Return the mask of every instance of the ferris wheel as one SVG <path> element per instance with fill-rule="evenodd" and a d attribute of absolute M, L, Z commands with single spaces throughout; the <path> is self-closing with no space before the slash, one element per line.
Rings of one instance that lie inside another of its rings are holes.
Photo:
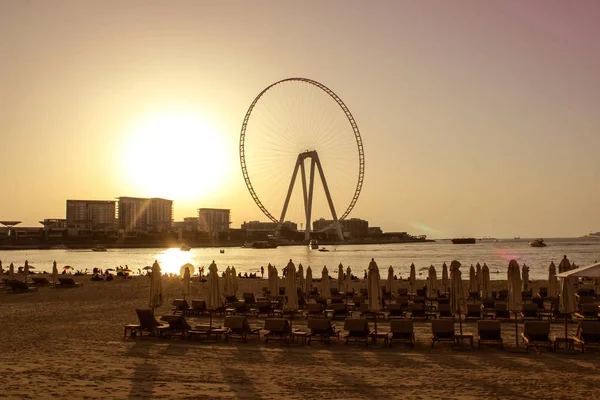
<path fill-rule="evenodd" d="M 362 140 L 356 123 L 348 108 L 334 92 L 321 83 L 305 78 L 288 78 L 274 83 L 264 89 L 252 102 L 243 121 L 239 145 L 241 168 L 246 185 L 254 201 L 265 215 L 280 226 L 287 220 L 301 225 L 305 224 L 305 239 L 310 240 L 312 218 L 330 220 L 339 238 L 343 240 L 340 222 L 350 214 L 360 195 L 364 177 L 364 154 Z M 317 179 L 321 182 L 322 190 L 317 189 Z"/>

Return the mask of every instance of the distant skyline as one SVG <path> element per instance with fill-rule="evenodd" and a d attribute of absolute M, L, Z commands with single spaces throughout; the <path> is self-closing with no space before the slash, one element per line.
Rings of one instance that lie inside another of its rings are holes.
<path fill-rule="evenodd" d="M 197 215 L 198 207 L 231 208 L 233 227 L 250 220 L 267 220 L 249 195 L 241 173 L 238 148 L 241 124 L 248 107 L 258 93 L 273 82 L 292 76 L 308 77 L 331 87 L 349 107 L 360 129 L 365 151 L 365 180 L 361 195 L 350 217 L 362 218 L 386 231 L 406 231 L 435 238 L 463 236 L 522 237 L 575 237 L 600 230 L 600 167 L 597 154 L 600 147 L 600 2 L 596 1 L 370 1 L 148 1 L 5 0 L 0 3 L 0 143 L 4 168 L 0 199 L 0 220 L 23 220 L 23 225 L 36 226 L 43 218 L 64 218 L 66 199 L 111 200 L 119 196 L 160 197 L 175 200 L 175 220 Z"/>

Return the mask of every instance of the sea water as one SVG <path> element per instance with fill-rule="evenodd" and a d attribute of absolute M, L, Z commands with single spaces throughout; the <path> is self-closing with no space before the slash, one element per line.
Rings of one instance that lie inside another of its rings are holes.
<path fill-rule="evenodd" d="M 320 278 L 323 266 L 327 266 L 330 276 L 336 277 L 339 263 L 343 264 L 344 272 L 349 265 L 353 274 L 362 278 L 372 257 L 376 261 L 381 271 L 381 279 L 386 279 L 388 266 L 392 266 L 398 278 L 408 278 L 411 263 L 415 264 L 418 279 L 426 279 L 429 265 L 434 265 L 440 278 L 442 265 L 458 259 L 462 265 L 463 279 L 468 279 L 469 265 L 488 264 L 491 280 L 505 279 L 508 262 L 512 259 L 518 260 L 520 267 L 525 263 L 530 269 L 530 279 L 547 279 L 548 267 L 552 260 L 557 266 L 565 254 L 572 263 L 583 266 L 600 260 L 600 239 L 588 238 L 546 239 L 547 247 L 537 248 L 528 246 L 531 240 L 483 240 L 473 244 L 456 245 L 447 240 L 425 243 L 367 245 L 338 245 L 326 246 L 328 252 L 312 250 L 305 246 L 281 246 L 275 249 L 259 249 L 235 247 L 223 248 L 224 253 L 220 253 L 220 248 L 194 248 L 189 251 L 182 251 L 178 248 L 166 249 L 110 249 L 106 252 L 95 252 L 88 250 L 0 250 L 0 259 L 6 272 L 10 262 L 14 263 L 15 272 L 27 259 L 34 272 L 51 272 L 53 260 L 57 262 L 60 273 L 66 265 L 72 266 L 72 271 L 91 271 L 96 267 L 104 269 L 126 266 L 136 274 L 157 260 L 165 273 L 179 273 L 181 266 L 186 263 L 191 263 L 197 272 L 202 265 L 206 274 L 213 259 L 221 273 L 228 266 L 235 266 L 237 273 L 256 273 L 260 278 L 260 268 L 264 266 L 266 279 L 268 263 L 278 266 L 279 274 L 291 258 L 296 266 L 302 264 L 305 272 L 309 265 L 313 271 L 313 277 Z"/>

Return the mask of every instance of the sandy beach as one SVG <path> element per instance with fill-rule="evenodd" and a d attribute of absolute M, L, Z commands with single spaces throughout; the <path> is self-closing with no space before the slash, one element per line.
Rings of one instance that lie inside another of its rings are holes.
<path fill-rule="evenodd" d="M 456 349 L 444 343 L 430 349 L 431 328 L 428 322 L 415 322 L 417 344 L 414 350 L 399 344 L 387 349 L 382 346 L 345 345 L 334 340 L 330 346 L 316 342 L 311 345 L 275 343 L 264 344 L 263 340 L 251 339 L 247 343 L 148 338 L 123 338 L 123 325 L 137 322 L 135 308 L 147 308 L 150 279 L 143 277 L 94 283 L 87 277 L 75 277 L 84 287 L 67 289 L 44 287 L 35 292 L 20 294 L 0 292 L 0 342 L 2 386 L 1 398 L 142 398 L 187 399 L 217 398 L 226 399 L 360 399 L 364 398 L 461 399 L 576 399 L 597 397 L 600 384 L 600 350 L 591 348 L 585 354 L 540 350 L 527 352 L 515 348 L 514 324 L 507 322 L 501 325 L 506 348 Z M 165 303 L 155 312 L 158 316 L 171 313 L 173 299 L 182 297 L 179 278 L 164 278 L 163 284 Z M 258 295 L 267 280 L 239 279 L 239 293 L 252 291 Z M 192 298 L 202 299 L 206 284 L 194 282 Z M 552 323 L 552 331 L 559 336 L 564 333 L 564 324 Z M 208 317 L 188 317 L 191 325 L 208 322 Z M 475 322 L 463 324 L 465 333 L 476 333 Z M 262 326 L 265 320 L 249 317 L 251 326 Z M 296 317 L 293 327 L 303 327 L 307 320 Z M 378 330 L 389 330 L 389 322 L 379 322 Z M 569 324 L 569 334 L 575 333 L 576 324 Z M 494 290 L 506 283 L 493 281 Z M 217 317 L 215 323 L 221 325 L 224 318 Z M 534 289 L 541 283 L 531 282 Z"/>

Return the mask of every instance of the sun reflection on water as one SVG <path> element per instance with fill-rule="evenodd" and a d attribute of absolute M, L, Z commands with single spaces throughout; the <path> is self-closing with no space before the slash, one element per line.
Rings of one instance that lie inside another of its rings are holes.
<path fill-rule="evenodd" d="M 187 263 L 192 263 L 192 257 L 191 252 L 182 251 L 178 248 L 170 248 L 161 253 L 158 257 L 158 261 L 161 268 L 162 273 L 168 273 L 179 274 L 181 266 Z"/>

